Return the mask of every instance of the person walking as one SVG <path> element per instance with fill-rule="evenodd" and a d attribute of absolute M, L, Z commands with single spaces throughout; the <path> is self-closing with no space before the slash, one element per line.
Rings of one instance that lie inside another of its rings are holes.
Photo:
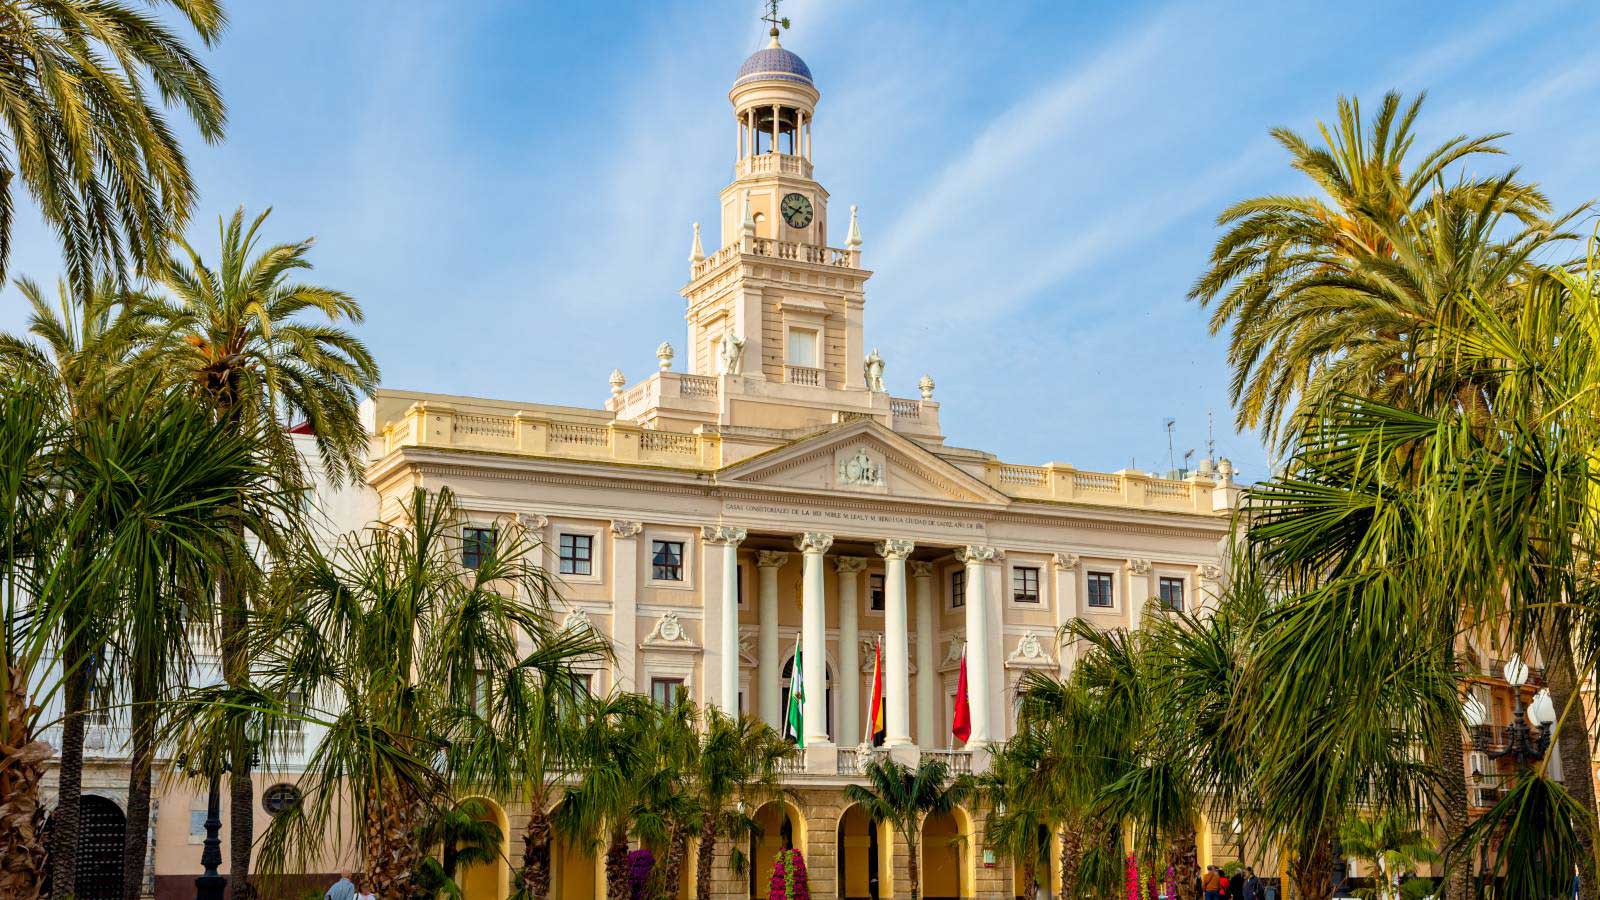
<path fill-rule="evenodd" d="M 348 868 L 341 868 L 339 872 L 339 879 L 324 893 L 324 900 L 355 900 L 356 892 L 355 886 L 351 880 L 351 873 Z"/>
<path fill-rule="evenodd" d="M 1265 886 L 1252 868 L 1247 866 L 1244 870 L 1243 877 L 1242 900 L 1265 900 Z"/>
<path fill-rule="evenodd" d="M 364 880 L 358 887 L 355 896 L 355 900 L 376 900 L 376 895 L 371 891 L 372 885 L 370 880 Z"/>
<path fill-rule="evenodd" d="M 1206 867 L 1205 873 L 1202 878 L 1202 887 L 1204 895 L 1204 900 L 1221 900 L 1222 882 L 1219 868 L 1212 865 Z"/>

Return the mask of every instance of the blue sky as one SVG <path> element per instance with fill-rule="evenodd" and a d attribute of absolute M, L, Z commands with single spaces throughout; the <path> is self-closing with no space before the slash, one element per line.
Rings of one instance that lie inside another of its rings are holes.
<path fill-rule="evenodd" d="M 1375 104 L 1385 89 L 1429 90 L 1419 147 L 1455 134 L 1508 130 L 1507 158 L 1567 208 L 1600 194 L 1594 161 L 1600 148 L 1600 21 L 1591 5 L 1572 3 L 995 4 L 790 0 L 785 45 L 807 59 L 823 95 L 813 137 L 818 178 L 831 193 L 841 245 L 847 205 L 859 204 L 868 282 L 867 345 L 882 348 L 891 393 L 913 397 L 919 376 L 933 374 L 950 443 L 989 449 L 1014 462 L 1066 461 L 1087 469 L 1166 468 L 1165 418 L 1177 419 L 1177 452 L 1205 446 L 1207 411 L 1215 411 L 1218 451 L 1258 478 L 1269 462 L 1256 436 L 1233 433 L 1222 338 L 1207 337 L 1204 313 L 1184 298 L 1215 237 L 1214 214 L 1243 196 L 1307 189 L 1266 134 L 1275 124 L 1310 133 L 1344 92 Z M 616 366 L 633 381 L 650 374 L 659 341 L 684 342 L 681 298 L 692 221 L 704 222 L 714 243 L 717 193 L 729 176 L 735 134 L 725 93 L 742 59 L 765 41 L 756 2 L 562 3 L 235 1 L 230 30 L 208 57 L 231 109 L 226 143 L 190 146 L 203 197 L 192 233 L 201 249 L 214 247 L 215 218 L 239 205 L 276 208 L 268 229 L 275 240 L 317 235 L 316 279 L 355 294 L 369 316 L 363 329 L 390 386 L 596 407 Z M 60 268 L 49 234 L 22 213 L 12 271 L 49 280 Z M 12 287 L 0 294 L 0 330 L 21 326 L 22 300 Z"/>

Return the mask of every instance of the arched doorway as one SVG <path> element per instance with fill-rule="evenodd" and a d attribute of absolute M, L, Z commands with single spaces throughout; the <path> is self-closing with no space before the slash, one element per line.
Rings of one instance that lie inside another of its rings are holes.
<path fill-rule="evenodd" d="M 797 807 L 785 800 L 774 800 L 761 806 L 753 817 L 759 833 L 751 837 L 749 849 L 749 897 L 764 898 L 768 896 L 769 881 L 778 851 L 790 848 L 798 849 L 806 860 L 810 859 L 806 840 L 805 823 Z"/>
<path fill-rule="evenodd" d="M 490 849 L 494 852 L 494 860 L 467 864 L 462 867 L 457 877 L 457 884 L 461 889 L 463 900 L 502 900 L 509 895 L 510 883 L 509 859 L 508 855 L 509 821 L 504 809 L 492 799 L 479 796 L 461 801 L 460 808 L 469 812 L 474 819 L 486 824 L 492 824 L 495 842 Z"/>
<path fill-rule="evenodd" d="M 826 729 L 829 735 L 836 736 L 834 721 L 834 679 L 832 666 L 830 662 L 825 669 L 825 715 Z M 793 675 L 794 657 L 792 653 L 785 662 L 781 675 L 782 691 L 779 709 L 786 712 L 789 708 L 790 690 Z M 784 731 L 780 723 L 779 732 Z"/>
<path fill-rule="evenodd" d="M 121 900 L 123 889 L 124 852 L 126 837 L 126 819 L 122 810 L 109 798 L 82 794 L 80 801 L 80 827 L 74 893 L 77 900 Z"/>
<path fill-rule="evenodd" d="M 1050 828 L 1041 824 L 1037 829 L 1036 842 L 1033 856 L 1035 868 L 1035 879 L 1041 892 L 1038 896 L 1053 897 L 1058 876 L 1053 872 L 1053 862 L 1056 858 L 1055 845 Z M 1028 894 L 1024 861 L 1020 859 L 1013 861 L 1013 895 L 1024 900 L 1035 900 L 1035 895 Z"/>
<path fill-rule="evenodd" d="M 839 898 L 843 900 L 877 900 L 892 896 L 892 871 L 889 836 L 881 823 L 874 822 L 858 803 L 847 808 L 839 820 L 836 849 Z"/>
<path fill-rule="evenodd" d="M 603 862 L 591 848 L 555 832 L 552 836 L 550 900 L 599 900 L 604 891 Z"/>
<path fill-rule="evenodd" d="M 974 880 L 971 818 L 964 809 L 958 807 L 948 813 L 929 816 L 924 820 L 921 839 L 922 873 L 922 896 L 927 900 L 956 900 L 973 897 Z"/>

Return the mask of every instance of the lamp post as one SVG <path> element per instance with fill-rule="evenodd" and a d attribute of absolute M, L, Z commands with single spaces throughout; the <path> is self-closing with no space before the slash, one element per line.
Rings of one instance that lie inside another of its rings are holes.
<path fill-rule="evenodd" d="M 196 879 L 196 900 L 223 900 L 228 878 L 219 874 L 218 868 L 222 861 L 220 846 L 220 774 L 212 773 L 209 782 L 207 817 L 205 824 L 206 833 L 201 858 L 204 873 Z"/>
<path fill-rule="evenodd" d="M 1469 696 L 1463 705 L 1464 716 L 1473 729 L 1476 748 L 1494 760 L 1509 758 L 1521 769 L 1543 758 L 1549 747 L 1552 727 L 1556 719 L 1553 701 L 1547 689 L 1541 689 L 1530 704 L 1524 704 L 1520 691 L 1529 677 L 1529 668 L 1516 654 L 1504 665 L 1503 676 L 1515 693 L 1515 705 L 1512 720 L 1506 730 L 1506 745 L 1502 750 L 1490 751 L 1488 711 L 1476 697 Z"/>

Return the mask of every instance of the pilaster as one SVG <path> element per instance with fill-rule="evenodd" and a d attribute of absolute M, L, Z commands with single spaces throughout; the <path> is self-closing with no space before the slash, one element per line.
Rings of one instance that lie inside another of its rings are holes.
<path fill-rule="evenodd" d="M 638 521 L 614 520 L 611 524 L 612 547 L 610 556 L 612 568 L 612 620 L 611 637 L 615 659 L 616 688 L 623 691 L 637 691 L 637 635 L 636 631 L 639 563 L 638 554 L 638 540 L 643 525 Z"/>

